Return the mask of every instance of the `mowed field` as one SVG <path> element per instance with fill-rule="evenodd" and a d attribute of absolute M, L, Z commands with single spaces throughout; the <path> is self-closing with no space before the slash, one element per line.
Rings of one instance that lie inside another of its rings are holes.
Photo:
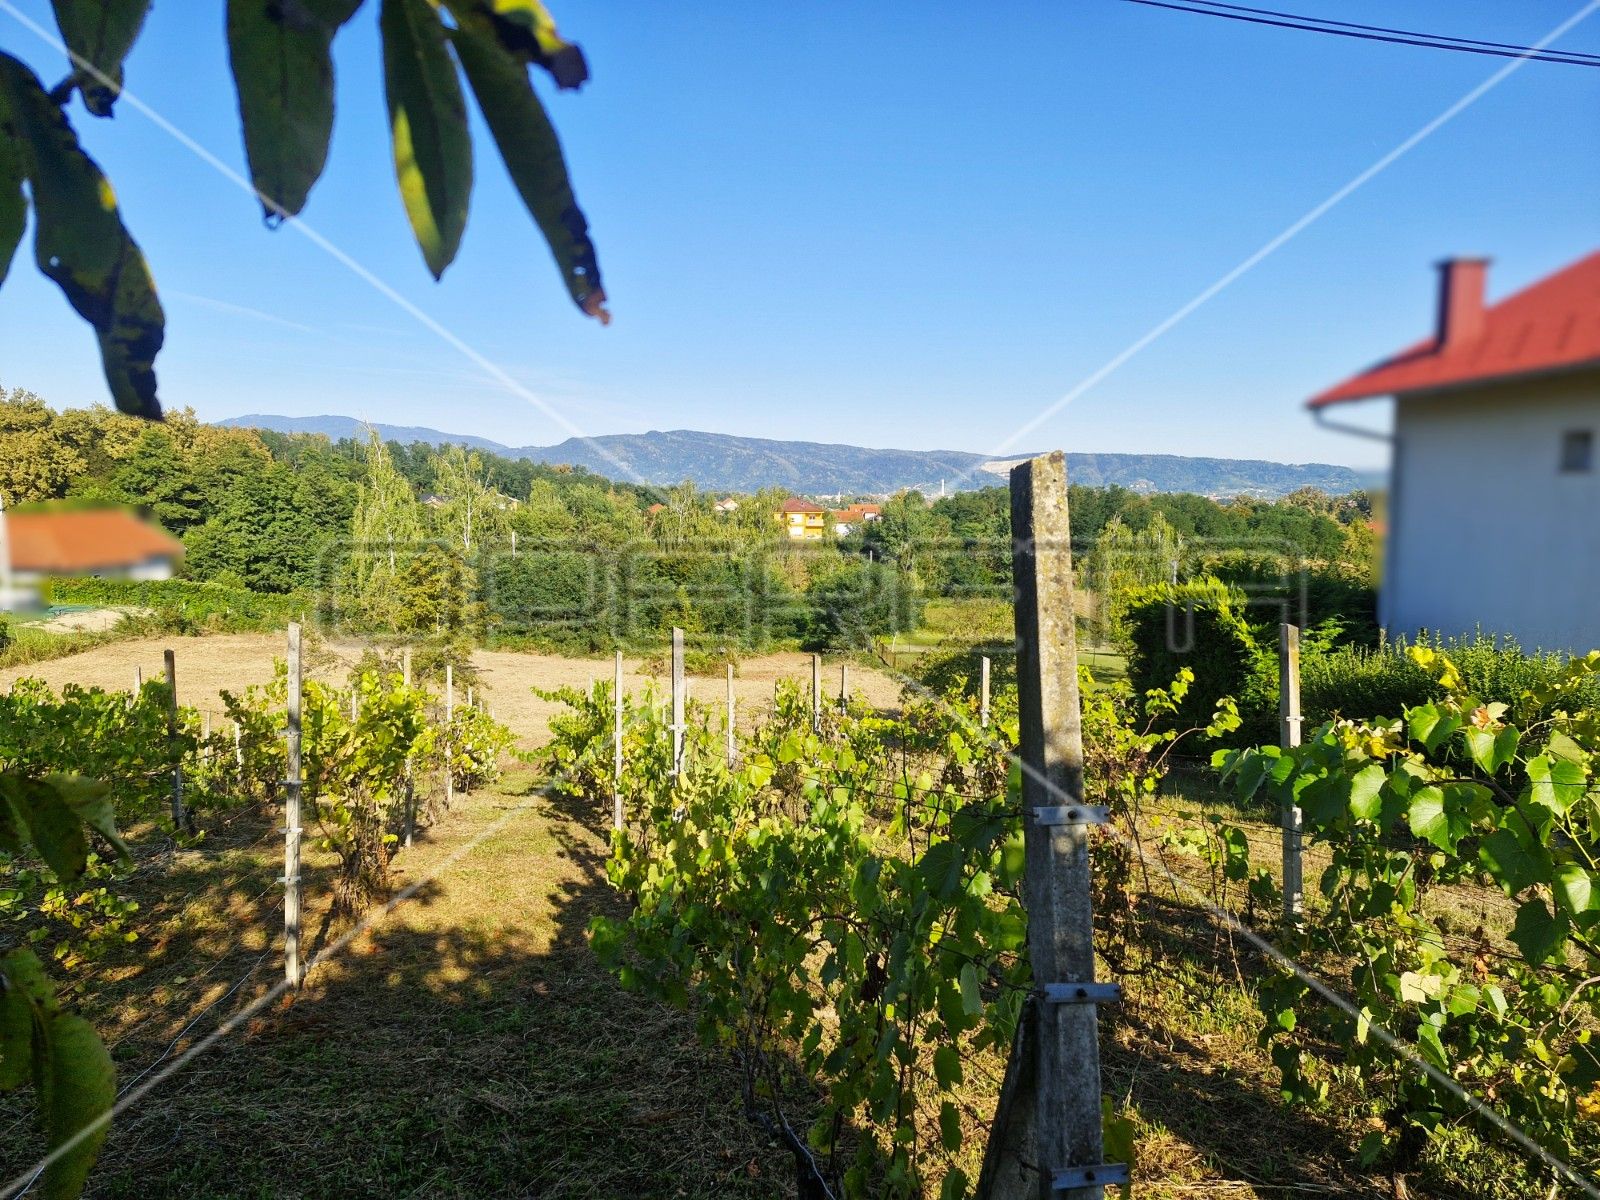
<path fill-rule="evenodd" d="M 35 677 L 58 689 L 67 682 L 119 691 L 131 688 L 138 671 L 146 681 L 163 678 L 163 650 L 174 650 L 180 703 L 222 716 L 221 690 L 241 692 L 251 684 L 271 681 L 275 660 L 285 656 L 285 638 L 275 633 L 134 639 L 97 647 L 64 658 L 0 670 L 0 690 L 22 678 Z M 584 688 L 613 674 L 613 661 L 482 649 L 474 654 L 475 693 L 528 749 L 547 739 L 548 720 L 561 706 L 534 695 L 532 689 Z M 797 652 L 747 658 L 736 666 L 735 696 L 741 726 L 770 705 L 777 680 L 788 678 L 809 687 L 811 657 Z M 365 648 L 359 643 L 335 643 L 308 638 L 305 669 L 309 676 L 341 685 Z M 898 705 L 901 684 L 887 674 L 851 663 L 848 669 L 849 688 L 878 708 L 892 708 Z M 665 699 L 664 655 L 648 660 L 624 659 L 624 690 L 635 693 L 651 683 Z M 722 707 L 725 691 L 725 677 L 689 676 L 689 698 Z M 827 659 L 823 677 L 824 695 L 836 695 L 840 684 L 840 661 Z M 465 686 L 457 689 L 457 703 L 465 700 Z"/>

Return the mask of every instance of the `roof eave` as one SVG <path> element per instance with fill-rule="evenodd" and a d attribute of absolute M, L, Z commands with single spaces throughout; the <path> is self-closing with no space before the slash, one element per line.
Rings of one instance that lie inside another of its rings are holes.
<path fill-rule="evenodd" d="M 1590 358 L 1528 370 L 1499 373 L 1428 385 L 1405 388 L 1382 387 L 1345 392 L 1351 381 L 1312 397 L 1305 402 L 1306 409 L 1316 410 L 1338 404 L 1387 397 L 1396 399 L 1431 396 L 1455 392 L 1476 390 L 1507 383 L 1530 381 L 1600 369 L 1600 358 Z"/>

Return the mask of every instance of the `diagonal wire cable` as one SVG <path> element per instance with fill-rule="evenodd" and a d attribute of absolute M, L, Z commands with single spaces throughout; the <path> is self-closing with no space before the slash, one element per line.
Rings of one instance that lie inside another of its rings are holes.
<path fill-rule="evenodd" d="M 1349 197 L 1504 82 L 1530 60 L 1524 56 L 1505 64 L 1273 237 L 1100 366 L 997 444 L 987 457 L 1000 458 L 1081 396 L 1091 390 Z M 1532 49 L 1539 50 L 1553 43 L 1600 8 L 1600 0 L 1586 0 L 1585 4 L 1539 39 Z M 971 477 L 978 467 L 967 467 L 956 476 L 957 484 Z"/>
<path fill-rule="evenodd" d="M 589 435 L 558 410 L 330 240 L 301 217 L 287 217 L 282 223 L 293 229 L 483 371 L 490 379 L 525 401 L 637 484 L 648 484 L 631 465 Z M 118 97 L 246 194 L 269 208 L 271 203 L 247 178 L 124 86 Z M 66 55 L 76 70 L 109 86 L 113 82 L 94 65 L 71 52 L 56 34 L 20 10 L 11 0 L 0 0 L 0 12 L 6 13 L 47 44 Z"/>

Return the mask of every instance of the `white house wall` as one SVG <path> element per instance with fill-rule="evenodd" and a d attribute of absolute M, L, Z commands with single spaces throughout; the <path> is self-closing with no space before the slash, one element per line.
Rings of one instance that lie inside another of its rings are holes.
<path fill-rule="evenodd" d="M 1383 623 L 1391 634 L 1489 632 L 1514 635 L 1523 647 L 1582 651 L 1600 647 L 1600 372 L 1400 400 L 1396 413 L 1395 473 L 1382 608 Z M 1558 466 L 1563 433 L 1584 429 L 1594 431 L 1596 461 L 1587 473 L 1562 473 Z"/>

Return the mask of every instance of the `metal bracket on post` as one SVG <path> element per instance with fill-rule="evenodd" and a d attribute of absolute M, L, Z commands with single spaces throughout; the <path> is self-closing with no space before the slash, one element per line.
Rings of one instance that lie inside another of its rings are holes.
<path fill-rule="evenodd" d="M 1120 1002 L 1122 995 L 1121 985 L 1113 982 L 1068 982 L 1044 985 L 1042 990 L 1045 1001 L 1054 1004 L 1103 1004 Z"/>
<path fill-rule="evenodd" d="M 1089 1167 L 1082 1166 L 1057 1168 L 1052 1171 L 1052 1189 L 1057 1192 L 1107 1185 L 1127 1185 L 1130 1181 L 1130 1170 L 1128 1164 L 1108 1163 Z"/>
<path fill-rule="evenodd" d="M 1110 807 L 1097 805 L 1075 804 L 1076 805 L 1034 807 L 1033 814 L 1035 824 L 1046 827 L 1107 824 L 1110 819 Z"/>

